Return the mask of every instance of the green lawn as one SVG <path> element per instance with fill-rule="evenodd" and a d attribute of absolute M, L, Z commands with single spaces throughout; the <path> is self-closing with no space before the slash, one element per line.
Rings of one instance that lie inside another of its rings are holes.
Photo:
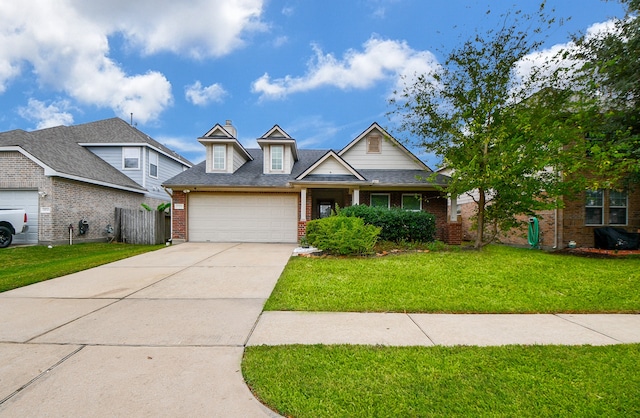
<path fill-rule="evenodd" d="M 0 292 L 20 287 L 83 270 L 164 247 L 159 246 L 106 243 L 87 243 L 83 244 L 57 246 L 50 248 L 43 246 L 11 247 L 0 250 L 0 266 L 2 266 L 0 277 Z"/>
<path fill-rule="evenodd" d="M 617 417 L 640 416 L 640 343 L 600 347 L 578 346 L 435 347 L 303 346 L 247 347 L 242 366 L 245 379 L 258 398 L 274 410 L 287 417 L 466 417 L 470 416 L 509 417 Z M 640 259 L 593 259 L 492 245 L 481 252 L 465 251 L 414 253 L 374 258 L 294 258 L 288 264 L 265 308 L 269 310 L 481 313 L 535 313 L 578 312 L 587 313 L 640 312 Z"/>
<path fill-rule="evenodd" d="M 294 258 L 288 263 L 264 310 L 381 312 L 511 313 L 611 313 L 615 312 L 640 313 L 640 259 L 598 259 L 548 253 L 540 251 L 499 246 L 490 246 L 481 251 L 443 251 L 424 253 L 411 253 L 373 258 Z"/>
<path fill-rule="evenodd" d="M 283 416 L 300 418 L 343 417 L 630 417 L 640 416 L 640 344 L 601 347 L 517 346 L 491 347 L 421 347 L 301 346 L 247 347 L 243 363 L 243 373 L 250 387 L 261 400 Z"/>

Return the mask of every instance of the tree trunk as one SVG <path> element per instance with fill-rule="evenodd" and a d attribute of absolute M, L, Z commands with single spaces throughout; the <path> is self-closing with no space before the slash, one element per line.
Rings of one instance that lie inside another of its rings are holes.
<path fill-rule="evenodd" d="M 485 191 L 483 188 L 479 188 L 478 191 L 479 193 L 477 218 L 477 234 L 474 247 L 478 249 L 482 248 L 483 244 L 484 220 L 485 208 L 485 204 L 486 200 Z"/>

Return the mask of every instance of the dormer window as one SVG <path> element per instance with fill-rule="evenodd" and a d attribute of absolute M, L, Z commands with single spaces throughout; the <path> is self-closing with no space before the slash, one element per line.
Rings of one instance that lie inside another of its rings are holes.
<path fill-rule="evenodd" d="M 284 163 L 284 145 L 271 145 L 270 149 L 271 151 L 271 171 L 283 171 Z"/>
<path fill-rule="evenodd" d="M 213 145 L 213 170 L 226 170 L 226 145 Z"/>
<path fill-rule="evenodd" d="M 378 154 L 381 153 L 381 137 L 378 135 L 370 135 L 367 139 L 367 153 L 374 153 Z"/>

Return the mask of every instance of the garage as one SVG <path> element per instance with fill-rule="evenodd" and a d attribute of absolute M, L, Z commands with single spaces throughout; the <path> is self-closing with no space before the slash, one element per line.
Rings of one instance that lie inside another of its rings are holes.
<path fill-rule="evenodd" d="M 29 229 L 27 233 L 18 234 L 13 237 L 12 245 L 19 244 L 38 244 L 38 224 L 39 202 L 39 196 L 37 190 L 0 190 L 0 207 L 6 209 L 24 209 L 27 213 Z"/>
<path fill-rule="evenodd" d="M 272 242 L 293 243 L 297 242 L 298 194 L 276 193 L 263 193 L 259 194 L 243 193 L 190 193 L 188 200 L 188 225 L 189 241 L 198 242 Z"/>

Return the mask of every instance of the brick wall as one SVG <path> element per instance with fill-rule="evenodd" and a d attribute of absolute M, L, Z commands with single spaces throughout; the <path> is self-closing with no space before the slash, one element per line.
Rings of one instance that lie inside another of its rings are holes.
<path fill-rule="evenodd" d="M 163 200 L 147 198 L 139 193 L 134 193 L 57 177 L 46 177 L 42 168 L 19 152 L 0 152 L 0 165 L 4 168 L 0 180 L 0 189 L 10 189 L 37 190 L 47 195 L 39 198 L 39 207 L 48 209 L 45 214 L 41 209 L 38 218 L 38 239 L 41 244 L 60 244 L 69 242 L 69 224 L 74 226 L 73 237 L 74 242 L 106 240 L 105 228 L 108 224 L 115 225 L 115 207 L 141 209 L 141 204 L 145 203 L 155 209 Z M 78 225 L 80 220 L 86 220 L 90 227 L 85 235 L 79 235 Z"/>
<path fill-rule="evenodd" d="M 174 190 L 172 198 L 172 239 L 175 241 L 185 241 L 188 239 L 187 232 L 187 220 L 188 198 L 188 194 L 184 193 L 181 191 Z M 183 209 L 175 209 L 176 205 L 182 205 Z"/>

